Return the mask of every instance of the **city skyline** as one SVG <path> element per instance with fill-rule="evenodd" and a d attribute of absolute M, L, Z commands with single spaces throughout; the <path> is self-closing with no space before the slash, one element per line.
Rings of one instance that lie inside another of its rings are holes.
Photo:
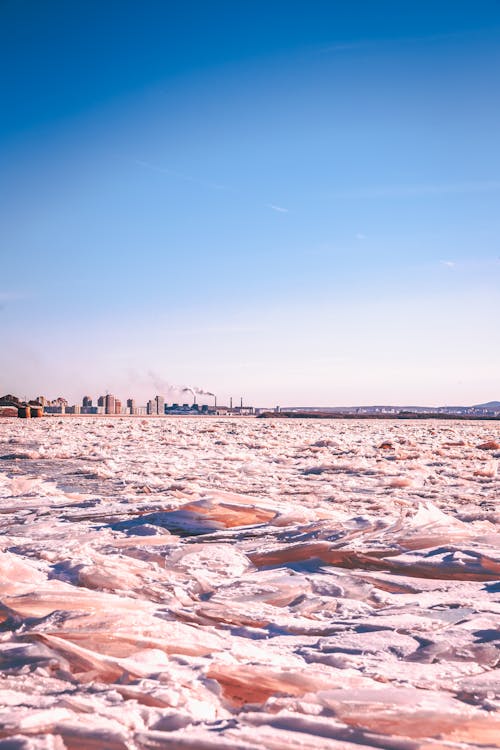
<path fill-rule="evenodd" d="M 500 296 L 500 182 L 498 74 L 500 63 L 500 8 L 496 2 L 403 5 L 395 2 L 229 3 L 176 5 L 148 0 L 146 10 L 135 2 L 40 3 L 4 3 L 0 11 L 0 59 L 2 63 L 0 134 L 1 249 L 6 270 L 0 283 L 0 322 L 3 351 L 0 392 L 65 392 L 73 403 L 84 392 L 134 393 L 144 404 L 158 381 L 202 384 L 228 402 L 236 382 L 248 403 L 349 405 L 359 403 L 478 403 L 499 398 L 500 366 L 497 325 Z"/>
<path fill-rule="evenodd" d="M 436 406 L 409 404 L 362 404 L 346 406 L 322 406 L 315 404 L 300 407 L 287 405 L 270 407 L 269 405 L 248 405 L 241 396 L 238 404 L 231 396 L 228 404 L 221 404 L 216 395 L 201 391 L 201 400 L 197 401 L 197 395 L 192 387 L 182 389 L 182 393 L 191 392 L 194 402 L 182 401 L 169 403 L 163 395 L 157 394 L 145 404 L 139 403 L 135 398 L 130 396 L 123 400 L 114 394 L 109 393 L 96 397 L 85 395 L 80 398 L 81 404 L 71 404 L 65 397 L 60 396 L 52 400 L 43 395 L 21 399 L 13 394 L 0 395 L 0 416 L 29 416 L 30 407 L 32 412 L 31 416 L 62 415 L 85 416 L 191 416 L 199 415 L 236 416 L 277 416 L 290 417 L 297 416 L 330 418 L 346 416 L 362 418 L 367 417 L 400 417 L 404 418 L 437 417 L 468 419 L 500 419 L 500 401 L 491 401 L 473 405 L 447 404 Z M 206 400 L 207 395 L 213 397 L 213 403 L 209 404 Z"/>

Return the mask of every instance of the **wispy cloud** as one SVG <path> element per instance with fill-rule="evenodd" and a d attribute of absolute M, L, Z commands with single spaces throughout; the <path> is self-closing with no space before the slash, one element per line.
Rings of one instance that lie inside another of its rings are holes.
<path fill-rule="evenodd" d="M 214 190 L 232 190 L 232 188 L 226 185 L 211 181 L 201 179 L 163 167 L 141 160 L 136 159 L 135 164 L 140 167 L 164 174 L 186 182 L 188 182 L 207 188 Z"/>
<path fill-rule="evenodd" d="M 377 49 L 382 46 L 392 46 L 404 44 L 416 44 L 449 41 L 466 39 L 472 36 L 478 36 L 485 32 L 492 33 L 497 33 L 500 29 L 498 26 L 489 26 L 487 27 L 424 35 L 407 35 L 391 37 L 385 37 L 374 39 L 361 39 L 350 41 L 332 41 L 332 43 L 322 46 L 315 50 L 318 54 L 323 54 L 343 52 L 348 52 L 352 50 Z"/>
<path fill-rule="evenodd" d="M 372 186 L 364 188 L 355 188 L 337 191 L 330 194 L 333 198 L 373 198 L 396 197 L 414 197 L 429 195 L 461 194 L 487 192 L 491 192 L 500 190 L 500 180 L 426 184 L 376 186 Z"/>
<path fill-rule="evenodd" d="M 344 42 L 333 43 L 320 48 L 318 51 L 321 54 L 341 52 L 353 50 L 365 47 L 369 45 L 373 46 L 374 45 L 368 40 L 365 41 L 361 40 L 353 42 Z"/>
<path fill-rule="evenodd" d="M 457 261 L 449 259 L 444 259 L 439 261 L 439 264 L 450 269 L 455 268 L 463 273 L 491 272 L 497 274 L 500 269 L 500 257 L 463 257 Z"/>
<path fill-rule="evenodd" d="M 143 160 L 135 159 L 134 163 L 141 168 L 153 171 L 195 185 L 212 190 L 225 191 L 229 191 L 243 196 L 244 192 L 230 186 L 208 180 L 200 179 L 187 174 Z M 288 213 L 289 209 L 275 204 L 269 203 L 266 207 L 280 213 Z"/>
<path fill-rule="evenodd" d="M 357 240 L 363 240 L 367 238 L 365 234 L 359 232 L 359 233 L 356 234 L 355 237 Z"/>

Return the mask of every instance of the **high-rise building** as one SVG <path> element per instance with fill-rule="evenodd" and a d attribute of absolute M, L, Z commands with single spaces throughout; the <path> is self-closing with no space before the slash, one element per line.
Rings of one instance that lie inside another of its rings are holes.
<path fill-rule="evenodd" d="M 111 394 L 107 394 L 105 398 L 105 414 L 115 414 L 115 397 Z"/>
<path fill-rule="evenodd" d="M 156 394 L 155 400 L 156 414 L 163 415 L 165 414 L 165 400 L 163 396 L 157 395 Z"/>
<path fill-rule="evenodd" d="M 82 400 L 82 406 L 85 407 L 92 407 L 92 398 L 89 396 L 84 396 Z"/>
<path fill-rule="evenodd" d="M 114 413 L 117 414 L 121 414 L 122 412 L 122 403 L 120 399 L 116 398 L 115 399 L 115 409 Z"/>
<path fill-rule="evenodd" d="M 148 415 L 152 415 L 156 413 L 156 404 L 153 400 L 149 400 L 146 407 L 147 409 L 147 413 Z"/>
<path fill-rule="evenodd" d="M 100 396 L 98 399 L 97 403 L 98 407 L 105 407 L 105 403 L 106 399 L 104 396 Z"/>
<path fill-rule="evenodd" d="M 58 398 L 50 402 L 49 406 L 54 407 L 55 411 L 51 413 L 57 413 L 64 414 L 68 405 L 68 401 L 62 397 L 58 397 Z"/>
<path fill-rule="evenodd" d="M 132 415 L 136 414 L 136 404 L 135 399 L 131 398 L 130 398 L 128 399 L 127 400 L 127 408 L 130 414 Z"/>

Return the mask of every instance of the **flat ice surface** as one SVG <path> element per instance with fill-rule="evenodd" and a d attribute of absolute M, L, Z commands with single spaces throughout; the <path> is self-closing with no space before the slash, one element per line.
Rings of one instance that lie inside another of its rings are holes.
<path fill-rule="evenodd" d="M 500 623 L 499 489 L 500 425 L 494 422 L 275 420 L 191 418 L 48 418 L 0 421 L 0 677 L 0 750 L 151 750 L 162 748 L 260 750 L 350 750 L 373 748 L 400 750 L 500 747 L 499 627 Z"/>

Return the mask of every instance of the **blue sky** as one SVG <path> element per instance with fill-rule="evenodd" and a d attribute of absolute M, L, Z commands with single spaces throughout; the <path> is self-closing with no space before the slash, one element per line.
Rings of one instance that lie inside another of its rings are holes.
<path fill-rule="evenodd" d="M 497 2 L 182 2 L 73 2 L 5 0 L 0 7 L 0 200 L 0 245 L 4 269 L 0 283 L 0 321 L 3 343 L 0 391 L 70 397 L 109 391 L 145 400 L 164 382 L 194 384 L 256 404 L 473 403 L 500 397 L 499 309 L 500 305 L 500 170 L 499 133 L 500 7 Z"/>

